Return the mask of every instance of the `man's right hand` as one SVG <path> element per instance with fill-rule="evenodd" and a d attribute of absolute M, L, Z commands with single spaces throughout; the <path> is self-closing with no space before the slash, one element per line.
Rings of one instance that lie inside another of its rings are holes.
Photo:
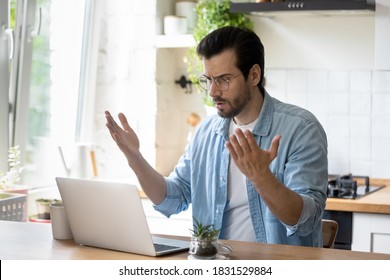
<path fill-rule="evenodd" d="M 120 149 L 126 157 L 131 166 L 131 159 L 138 155 L 139 155 L 139 149 L 140 145 L 139 140 L 136 134 L 130 126 L 124 114 L 119 112 L 118 117 L 121 123 L 122 127 L 116 122 L 108 111 L 106 111 L 105 116 L 107 121 L 106 125 L 109 130 L 112 137 Z"/>
<path fill-rule="evenodd" d="M 159 204 L 165 199 L 167 192 L 167 186 L 164 177 L 155 170 L 142 156 L 139 150 L 140 146 L 139 140 L 136 134 L 130 126 L 124 114 L 123 113 L 117 114 L 121 123 L 120 127 L 107 110 L 105 114 L 107 121 L 106 125 L 110 132 L 112 137 L 126 157 L 129 165 L 135 173 L 144 192 L 155 205 Z"/>

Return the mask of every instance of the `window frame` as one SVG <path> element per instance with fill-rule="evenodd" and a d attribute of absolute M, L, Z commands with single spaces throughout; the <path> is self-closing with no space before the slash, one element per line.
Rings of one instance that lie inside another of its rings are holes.
<path fill-rule="evenodd" d="M 10 53 L 9 44 L 11 44 L 12 39 L 5 32 L 10 31 L 9 26 L 9 1 L 0 1 L 0 86 L 0 129 L 1 133 L 0 142 L 0 172 L 8 171 L 8 164 L 7 157 L 8 159 L 9 135 L 9 91 L 8 93 L 9 85 L 9 79 L 10 75 L 9 70 L 9 60 Z"/>
<path fill-rule="evenodd" d="M 9 24 L 10 10 L 9 1 L 0 1 L 0 11 L 6 11 L 0 14 L 0 86 L 0 128 L 3 132 L 0 141 L 0 173 L 8 170 L 8 148 L 16 145 L 20 146 L 22 166 L 26 159 L 26 146 L 28 142 L 29 109 L 33 44 L 33 36 L 37 35 L 40 19 L 36 18 L 37 0 L 17 0 L 15 27 L 13 29 L 14 37 L 13 44 L 13 57 L 9 60 L 11 39 L 5 36 L 3 30 L 10 30 Z M 91 136 L 94 105 L 94 93 L 98 47 L 98 36 L 91 31 L 97 27 L 93 25 L 98 23 L 98 14 L 96 10 L 100 6 L 96 0 L 84 0 L 84 16 L 82 30 L 80 70 L 79 75 L 77 106 L 74 142 L 84 141 Z"/>

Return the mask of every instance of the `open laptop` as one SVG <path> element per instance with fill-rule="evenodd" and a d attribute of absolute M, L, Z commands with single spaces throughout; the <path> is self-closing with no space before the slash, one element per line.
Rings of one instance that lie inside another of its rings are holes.
<path fill-rule="evenodd" d="M 186 241 L 152 236 L 150 232 L 140 197 L 138 188 L 134 185 L 128 184 L 69 178 L 57 177 L 56 181 L 69 222 L 75 242 L 82 245 L 97 247 L 151 256 L 158 256 L 181 251 L 188 250 L 190 242 Z"/>

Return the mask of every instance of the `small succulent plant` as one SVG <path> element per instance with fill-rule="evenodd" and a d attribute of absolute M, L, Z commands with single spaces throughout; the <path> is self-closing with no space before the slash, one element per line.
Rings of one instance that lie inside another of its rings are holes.
<path fill-rule="evenodd" d="M 190 229 L 190 233 L 191 232 L 193 237 L 196 237 L 200 239 L 207 239 L 216 237 L 219 234 L 220 230 L 216 229 L 215 229 L 214 225 L 210 224 L 205 225 L 193 218 L 195 223 L 193 229 Z"/>

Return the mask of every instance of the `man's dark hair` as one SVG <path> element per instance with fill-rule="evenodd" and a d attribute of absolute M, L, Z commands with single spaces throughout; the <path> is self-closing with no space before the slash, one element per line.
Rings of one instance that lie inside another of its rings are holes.
<path fill-rule="evenodd" d="M 253 65 L 258 64 L 261 69 L 261 78 L 258 86 L 261 92 L 263 92 L 264 76 L 264 48 L 262 42 L 254 31 L 244 28 L 227 26 L 218 29 L 205 36 L 197 46 L 197 54 L 201 57 L 208 59 L 226 50 L 231 49 L 235 51 L 237 59 L 237 66 L 243 74 L 246 80 L 247 79 L 249 72 Z"/>

